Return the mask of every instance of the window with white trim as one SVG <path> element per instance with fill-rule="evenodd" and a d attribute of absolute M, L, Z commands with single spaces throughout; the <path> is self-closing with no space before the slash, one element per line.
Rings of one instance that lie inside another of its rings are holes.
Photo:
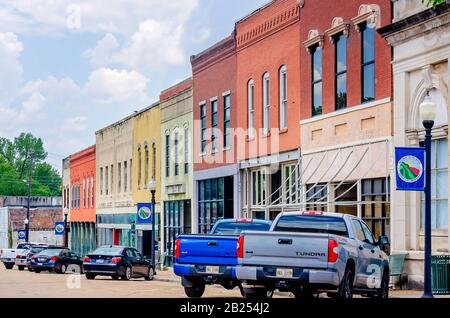
<path fill-rule="evenodd" d="M 280 124 L 280 129 L 286 129 L 287 127 L 287 68 L 284 64 L 280 69 L 279 84 L 280 107 L 280 121 L 279 126 Z"/>
<path fill-rule="evenodd" d="M 270 78 L 269 73 L 265 73 L 263 76 L 263 130 L 264 134 L 265 134 L 269 133 L 270 129 Z"/>
<path fill-rule="evenodd" d="M 251 137 L 255 136 L 254 135 L 254 82 L 253 80 L 249 80 L 247 87 L 248 103 L 248 135 Z"/>

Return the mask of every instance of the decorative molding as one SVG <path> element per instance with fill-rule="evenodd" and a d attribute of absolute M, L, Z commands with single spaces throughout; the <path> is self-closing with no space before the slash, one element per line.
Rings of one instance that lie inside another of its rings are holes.
<path fill-rule="evenodd" d="M 342 17 L 334 17 L 332 21 L 331 28 L 325 31 L 325 33 L 329 38 L 332 44 L 334 44 L 334 37 L 342 32 L 347 38 L 349 34 L 350 24 L 350 23 L 344 21 Z"/>
<path fill-rule="evenodd" d="M 319 33 L 319 30 L 315 29 L 311 29 L 308 33 L 308 39 L 305 41 L 303 43 L 308 53 L 311 53 L 311 48 L 316 45 L 317 45 L 322 48 L 323 48 L 324 40 L 324 35 Z"/>
<path fill-rule="evenodd" d="M 381 17 L 380 19 L 381 11 L 379 5 L 373 4 L 362 4 L 359 8 L 357 16 L 351 19 L 351 20 L 354 25 L 357 32 L 361 32 L 361 24 L 366 23 L 372 25 L 374 25 L 377 30 L 381 25 Z"/>
<path fill-rule="evenodd" d="M 305 3 L 305 0 L 297 0 L 297 5 L 301 8 L 303 8 Z"/>

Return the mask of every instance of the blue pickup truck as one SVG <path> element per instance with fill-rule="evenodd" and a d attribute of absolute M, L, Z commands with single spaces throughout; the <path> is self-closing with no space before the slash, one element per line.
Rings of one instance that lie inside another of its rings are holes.
<path fill-rule="evenodd" d="M 268 231 L 271 225 L 270 221 L 246 219 L 228 219 L 218 221 L 212 229 L 210 234 L 196 234 L 182 235 L 178 236 L 175 245 L 175 255 L 176 261 L 174 265 L 174 271 L 176 275 L 181 276 L 182 280 L 182 284 L 188 297 L 201 297 L 204 292 L 206 284 L 218 284 L 227 289 L 232 289 L 238 286 L 242 292 L 242 288 L 235 274 L 235 267 L 238 263 L 236 251 L 239 236 L 244 230 L 259 231 Z"/>

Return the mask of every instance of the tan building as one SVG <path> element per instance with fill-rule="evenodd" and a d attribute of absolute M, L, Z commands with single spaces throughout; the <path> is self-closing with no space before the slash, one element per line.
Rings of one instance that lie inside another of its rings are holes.
<path fill-rule="evenodd" d="M 445 3 L 434 9 L 425 7 L 420 1 L 398 0 L 394 2 L 394 22 L 379 31 L 393 47 L 394 56 L 393 61 L 394 105 L 393 119 L 394 125 L 394 146 L 418 146 L 424 139 L 424 132 L 419 113 L 419 107 L 428 92 L 431 100 L 437 104 L 438 111 L 433 130 L 432 157 L 432 254 L 448 253 L 450 249 L 450 241 L 448 233 L 449 223 L 449 212 L 448 191 L 450 182 L 448 171 L 448 113 L 450 104 L 449 75 L 450 43 L 450 6 Z M 391 250 L 407 253 L 405 266 L 409 288 L 421 287 L 423 283 L 424 235 L 422 223 L 424 195 L 420 192 L 392 191 L 392 209 L 391 224 L 392 241 Z M 394 182 L 391 189 L 395 189 Z"/>
<path fill-rule="evenodd" d="M 196 220 L 193 210 L 193 163 L 191 142 L 193 137 L 193 101 L 192 80 L 190 78 L 162 92 L 160 97 L 161 119 L 161 171 L 162 175 L 161 186 L 164 212 L 162 218 L 162 235 L 163 249 L 167 254 L 167 264 L 171 265 L 173 261 L 174 244 L 177 236 L 182 233 L 189 233 L 196 232 Z"/>
<path fill-rule="evenodd" d="M 136 242 L 135 236 L 132 230 L 132 225 L 136 218 L 136 210 L 133 198 L 132 186 L 133 170 L 133 114 L 96 132 L 96 204 L 97 226 L 97 245 L 113 244 L 122 245 L 135 246 Z"/>

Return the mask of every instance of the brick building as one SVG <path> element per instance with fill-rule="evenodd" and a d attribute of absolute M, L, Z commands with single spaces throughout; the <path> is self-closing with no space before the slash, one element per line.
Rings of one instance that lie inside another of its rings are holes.
<path fill-rule="evenodd" d="M 234 33 L 216 44 L 191 58 L 193 77 L 193 92 L 194 140 L 193 144 L 194 174 L 194 202 L 193 209 L 196 215 L 195 222 L 193 229 L 202 233 L 208 232 L 213 224 L 220 218 L 230 218 L 239 214 L 239 177 L 236 156 L 237 145 L 235 135 L 230 128 L 236 127 L 238 112 L 236 93 L 236 63 L 235 40 Z"/>
<path fill-rule="evenodd" d="M 70 206 L 68 219 L 70 222 L 70 246 L 72 250 L 80 255 L 84 255 L 96 248 L 96 212 L 95 208 L 96 204 L 96 196 L 95 192 L 96 186 L 96 147 L 93 145 L 70 156 Z"/>

